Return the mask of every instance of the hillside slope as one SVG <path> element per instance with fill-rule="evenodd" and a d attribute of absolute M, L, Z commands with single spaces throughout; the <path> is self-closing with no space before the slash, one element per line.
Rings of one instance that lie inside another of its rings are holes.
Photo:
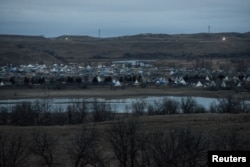
<path fill-rule="evenodd" d="M 199 34 L 180 34 L 176 35 L 156 34 L 144 34 L 111 38 L 97 38 L 85 36 L 62 36 L 55 38 L 46 38 L 39 36 L 26 36 L 4 35 L 0 35 L 0 66 L 8 63 L 15 64 L 42 63 L 61 63 L 80 62 L 119 59 L 167 59 L 180 58 L 191 59 L 199 57 L 230 58 L 236 57 L 245 58 L 250 58 L 250 33 L 221 33 L 213 34 L 201 33 Z M 221 39 L 225 37 L 225 42 Z"/>

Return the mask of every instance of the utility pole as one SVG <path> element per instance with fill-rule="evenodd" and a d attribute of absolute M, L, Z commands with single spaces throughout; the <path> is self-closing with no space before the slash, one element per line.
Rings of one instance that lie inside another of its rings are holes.
<path fill-rule="evenodd" d="M 210 25 L 208 25 L 208 33 L 210 33 Z"/>
<path fill-rule="evenodd" d="M 98 37 L 101 38 L 101 30 L 99 29 L 98 33 Z"/>

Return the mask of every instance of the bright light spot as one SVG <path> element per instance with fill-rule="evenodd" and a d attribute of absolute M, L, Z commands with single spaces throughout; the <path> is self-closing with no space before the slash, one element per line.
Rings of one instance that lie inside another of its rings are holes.
<path fill-rule="evenodd" d="M 68 40 L 68 37 L 65 37 L 65 40 Z"/>
<path fill-rule="evenodd" d="M 223 36 L 222 41 L 226 41 L 226 37 L 224 37 Z"/>

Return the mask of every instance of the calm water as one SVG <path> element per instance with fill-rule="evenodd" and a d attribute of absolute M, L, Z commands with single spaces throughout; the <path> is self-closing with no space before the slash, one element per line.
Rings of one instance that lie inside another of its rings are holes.
<path fill-rule="evenodd" d="M 4 107 L 9 109 L 7 110 L 9 110 L 18 103 L 25 102 L 34 102 L 38 100 L 42 103 L 45 102 L 49 104 L 51 112 L 59 109 L 62 111 L 66 111 L 68 105 L 75 104 L 75 103 L 83 101 L 83 100 L 89 104 L 93 103 L 96 99 L 96 101 L 105 103 L 110 104 L 111 110 L 117 112 L 131 112 L 132 104 L 138 101 L 143 101 L 148 105 L 154 105 L 156 101 L 157 102 L 162 102 L 163 98 L 168 98 L 173 99 L 179 101 L 184 97 L 172 96 L 149 96 L 145 97 L 129 98 L 118 99 L 114 99 L 94 98 L 79 99 L 65 98 L 60 98 L 40 99 L 27 99 L 7 100 L 0 100 L 0 107 Z M 193 97 L 192 98 L 197 101 L 197 103 L 201 105 L 207 109 L 209 109 L 210 104 L 213 103 L 218 104 L 217 99 L 213 98 Z"/>

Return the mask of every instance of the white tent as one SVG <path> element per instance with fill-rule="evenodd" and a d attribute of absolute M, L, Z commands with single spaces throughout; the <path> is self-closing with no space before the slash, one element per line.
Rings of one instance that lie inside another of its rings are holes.
<path fill-rule="evenodd" d="M 139 85 L 139 83 L 137 79 L 134 83 L 134 85 Z"/>
<path fill-rule="evenodd" d="M 4 86 L 3 80 L 2 82 L 1 80 L 0 86 Z"/>
<path fill-rule="evenodd" d="M 213 80 L 210 85 L 212 86 L 216 86 L 216 84 Z"/>
<path fill-rule="evenodd" d="M 177 84 L 178 84 L 178 78 L 176 76 L 174 83 Z"/>
<path fill-rule="evenodd" d="M 196 87 L 202 87 L 203 86 L 201 82 L 199 80 L 196 85 Z"/>
<path fill-rule="evenodd" d="M 170 75 L 173 75 L 175 73 L 172 71 L 170 71 Z"/>
<path fill-rule="evenodd" d="M 103 81 L 102 80 L 99 75 L 97 78 L 98 83 L 99 82 Z"/>
<path fill-rule="evenodd" d="M 121 85 L 121 84 L 118 80 L 115 84 L 116 87 L 120 87 Z"/>
<path fill-rule="evenodd" d="M 221 83 L 221 87 L 225 87 L 224 88 L 226 87 L 226 83 L 224 81 Z"/>
<path fill-rule="evenodd" d="M 206 77 L 206 81 L 210 81 L 209 77 L 207 75 Z"/>
<path fill-rule="evenodd" d="M 30 64 L 26 67 L 31 68 L 35 67 L 34 66 Z"/>
<path fill-rule="evenodd" d="M 246 79 L 246 81 L 250 81 L 250 77 L 249 75 Z"/>
<path fill-rule="evenodd" d="M 91 70 L 92 68 L 92 67 L 88 65 L 86 68 L 88 69 L 86 70 Z"/>
<path fill-rule="evenodd" d="M 186 83 L 184 79 L 182 78 L 181 77 L 179 81 L 180 83 L 181 84 L 186 85 Z"/>

